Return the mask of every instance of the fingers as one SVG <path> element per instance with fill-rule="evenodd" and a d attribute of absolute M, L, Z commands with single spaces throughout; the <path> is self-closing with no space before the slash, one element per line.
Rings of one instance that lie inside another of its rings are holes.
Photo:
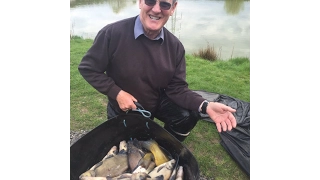
<path fill-rule="evenodd" d="M 120 109 L 126 112 L 127 111 L 132 110 L 130 109 L 135 110 L 137 109 L 137 107 L 134 102 L 138 102 L 137 100 L 133 101 L 131 101 L 133 102 L 127 105 Z"/>
<path fill-rule="evenodd" d="M 225 131 L 227 130 L 227 126 L 226 122 L 221 122 L 222 130 Z"/>
<path fill-rule="evenodd" d="M 217 128 L 218 132 L 224 131 L 228 131 L 226 130 L 231 131 L 233 127 L 234 128 L 235 128 L 237 123 L 235 118 L 232 113 L 228 112 L 229 115 L 225 118 L 228 118 L 226 119 L 225 120 L 218 123 L 216 123 Z"/>
<path fill-rule="evenodd" d="M 136 104 L 134 103 L 133 104 L 132 109 L 136 110 L 137 108 Z M 135 98 L 133 98 L 133 102 L 138 102 Z"/>
<path fill-rule="evenodd" d="M 232 124 L 230 120 L 226 120 L 225 122 L 229 131 L 233 130 L 232 129 Z"/>
<path fill-rule="evenodd" d="M 232 113 L 231 114 L 230 112 L 228 117 L 230 120 L 232 127 L 235 128 L 237 124 L 236 120 Z M 228 126 L 229 126 L 229 125 L 228 124 Z M 231 126 L 230 125 L 230 127 L 231 127 Z"/>
<path fill-rule="evenodd" d="M 123 108 L 121 108 L 122 110 L 126 112 L 132 109 L 136 109 L 136 107 L 134 108 L 132 104 L 131 106 L 127 106 Z M 134 104 L 134 106 L 135 106 L 135 105 Z"/>
<path fill-rule="evenodd" d="M 234 112 L 236 112 L 236 110 L 228 106 L 225 106 L 224 109 L 225 111 L 229 111 L 233 113 Z"/>
<path fill-rule="evenodd" d="M 132 106 L 133 105 L 127 105 L 125 104 L 121 107 L 120 108 L 121 110 L 125 112 L 129 111 L 129 110 L 133 109 Z"/>
<path fill-rule="evenodd" d="M 234 128 L 235 128 L 237 124 L 236 120 L 232 113 L 229 112 L 228 119 L 223 123 L 226 123 L 228 130 L 231 131 L 233 127 Z"/>
<path fill-rule="evenodd" d="M 137 108 L 135 104 L 133 103 L 138 101 L 137 100 L 137 99 L 130 94 L 125 91 L 121 90 L 118 94 L 116 98 L 117 101 L 121 110 L 126 112 L 127 111 L 132 110 L 130 109 L 135 109 Z"/>
<path fill-rule="evenodd" d="M 129 111 L 131 109 L 127 108 L 122 108 L 121 110 L 125 112 Z"/>
<path fill-rule="evenodd" d="M 221 124 L 220 123 L 216 123 L 216 125 L 218 132 L 221 132 Z"/>
<path fill-rule="evenodd" d="M 226 130 L 231 131 L 233 127 L 231 122 L 229 121 L 225 121 L 227 122 L 216 123 L 217 128 L 218 132 L 221 132 L 223 130 L 224 131 L 228 131 Z"/>

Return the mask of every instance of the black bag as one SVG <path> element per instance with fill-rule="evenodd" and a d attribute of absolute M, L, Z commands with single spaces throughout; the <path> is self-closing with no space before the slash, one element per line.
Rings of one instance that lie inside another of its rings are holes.
<path fill-rule="evenodd" d="M 131 113 L 124 115 L 120 115 L 114 118 L 109 119 L 83 136 L 72 144 L 70 148 L 70 180 L 78 180 L 81 174 L 89 169 L 103 158 L 113 146 L 118 146 L 120 141 L 124 140 L 128 141 L 128 140 L 136 138 L 139 140 L 145 140 L 154 139 L 158 144 L 172 155 L 172 158 L 179 154 L 179 165 L 183 166 L 184 172 L 184 180 L 199 180 L 200 176 L 198 164 L 195 158 L 192 154 L 183 144 L 158 124 L 150 119 L 138 114 Z"/>
<path fill-rule="evenodd" d="M 234 113 L 237 123 L 237 127 L 232 129 L 231 131 L 223 131 L 220 133 L 221 141 L 220 143 L 235 161 L 244 171 L 250 177 L 250 103 L 228 96 L 219 94 L 202 91 L 194 91 L 202 96 L 208 100 L 221 103 L 231 107 L 237 111 Z M 213 122 L 208 115 L 201 114 L 202 120 L 214 123 Z"/>

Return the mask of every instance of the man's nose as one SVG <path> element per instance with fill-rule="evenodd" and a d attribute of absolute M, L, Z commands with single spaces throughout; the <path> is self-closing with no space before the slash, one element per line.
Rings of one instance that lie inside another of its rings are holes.
<path fill-rule="evenodd" d="M 155 12 L 161 12 L 160 3 L 160 1 L 158 0 L 154 6 L 153 6 L 152 10 Z"/>

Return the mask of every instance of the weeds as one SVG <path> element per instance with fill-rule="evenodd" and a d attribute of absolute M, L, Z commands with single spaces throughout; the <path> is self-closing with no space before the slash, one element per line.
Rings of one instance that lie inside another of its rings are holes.
<path fill-rule="evenodd" d="M 213 46 L 211 47 L 208 43 L 206 48 L 203 48 L 198 51 L 198 52 L 191 54 L 194 56 L 200 57 L 201 58 L 206 59 L 210 61 L 214 61 L 217 60 L 218 56 L 216 51 L 215 51 Z"/>

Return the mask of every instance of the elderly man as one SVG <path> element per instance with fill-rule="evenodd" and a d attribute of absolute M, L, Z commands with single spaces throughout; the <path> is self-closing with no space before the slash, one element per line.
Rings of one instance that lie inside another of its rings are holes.
<path fill-rule="evenodd" d="M 140 15 L 106 25 L 98 33 L 91 48 L 87 52 L 79 65 L 78 69 L 85 80 L 97 90 L 108 97 L 107 115 L 109 119 L 127 111 L 138 108 L 135 103 L 136 101 L 151 113 L 151 119 L 156 118 L 165 123 L 164 128 L 182 142 L 196 125 L 201 113 L 207 113 L 212 120 L 214 121 L 219 132 L 229 130 L 237 126 L 235 118 L 232 113 L 236 110 L 223 104 L 215 102 L 209 102 L 201 96 L 189 89 L 186 80 L 186 73 L 185 50 L 181 42 L 170 32 L 164 27 L 170 16 L 172 16 L 178 4 L 176 0 L 139 0 Z"/>

